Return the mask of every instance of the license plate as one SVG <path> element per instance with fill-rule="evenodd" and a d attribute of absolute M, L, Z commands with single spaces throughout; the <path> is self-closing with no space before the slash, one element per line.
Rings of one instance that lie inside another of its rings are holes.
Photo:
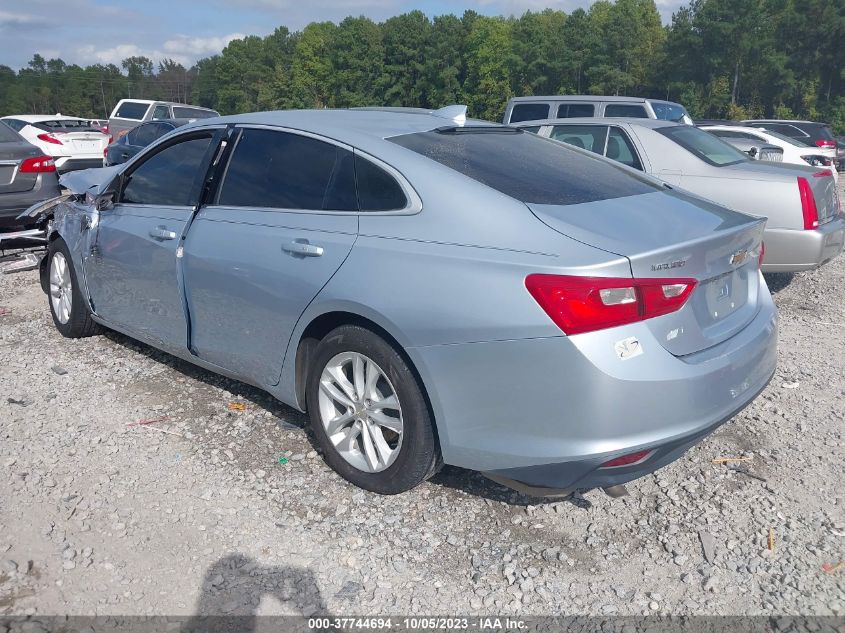
<path fill-rule="evenodd" d="M 74 141 L 74 145 L 77 149 L 84 150 L 96 150 L 98 147 L 98 141 L 81 141 L 77 140 L 79 141 Z"/>

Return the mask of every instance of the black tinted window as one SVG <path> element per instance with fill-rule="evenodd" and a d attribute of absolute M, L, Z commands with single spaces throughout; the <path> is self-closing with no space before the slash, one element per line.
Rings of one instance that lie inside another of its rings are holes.
<path fill-rule="evenodd" d="M 536 135 L 507 128 L 476 128 L 466 127 L 412 134 L 395 137 L 389 140 L 429 158 L 518 200 L 530 203 L 564 205 L 581 203 L 653 192 L 657 187 L 623 171 L 611 163 L 576 152 L 562 145 Z"/>
<path fill-rule="evenodd" d="M 219 116 L 216 112 L 212 111 L 188 107 L 173 106 L 174 118 L 180 118 L 201 119 Z"/>
<path fill-rule="evenodd" d="M 156 128 L 158 124 L 143 124 L 131 130 L 128 134 L 128 144 L 136 146 L 145 147 L 157 138 L 156 133 Z"/>
<path fill-rule="evenodd" d="M 549 104 L 542 104 L 522 103 L 514 105 L 511 114 L 510 121 L 511 123 L 534 120 L 546 119 L 549 115 Z"/>
<path fill-rule="evenodd" d="M 353 154 L 348 150 L 308 137 L 282 132 L 248 129 L 242 132 L 227 169 L 217 201 L 219 205 L 293 209 L 357 211 Z"/>
<path fill-rule="evenodd" d="M 121 103 L 117 111 L 113 116 L 120 118 L 139 120 L 143 120 L 144 116 L 149 108 L 149 104 L 130 101 Z"/>
<path fill-rule="evenodd" d="M 181 142 L 170 146 L 156 153 L 131 172 L 122 194 L 121 201 L 126 203 L 149 204 L 167 206 L 188 206 L 194 202 L 191 195 L 196 178 L 211 140 L 210 135 Z"/>
<path fill-rule="evenodd" d="M 644 106 L 639 105 L 616 104 L 608 104 L 605 109 L 605 116 L 610 117 L 649 118 Z"/>
<path fill-rule="evenodd" d="M 385 171 L 371 162 L 356 155 L 355 160 L 355 170 L 360 208 L 363 211 L 386 211 L 403 209 L 407 204 L 407 200 L 403 190 L 394 178 Z"/>
<path fill-rule="evenodd" d="M 593 104 L 580 103 L 566 103 L 558 106 L 557 113 L 557 118 L 593 117 L 594 115 L 595 108 Z"/>

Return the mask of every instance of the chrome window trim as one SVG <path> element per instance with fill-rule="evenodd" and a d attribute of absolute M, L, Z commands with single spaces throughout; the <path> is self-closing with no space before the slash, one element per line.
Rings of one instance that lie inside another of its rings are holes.
<path fill-rule="evenodd" d="M 401 209 L 382 211 L 369 211 L 361 209 L 353 211 L 341 210 L 292 209 L 276 207 L 261 207 L 222 205 L 216 203 L 220 192 L 225 185 L 226 175 L 234 153 L 240 140 L 240 135 L 232 150 L 222 178 L 215 196 L 215 203 L 206 206 L 219 208 L 242 209 L 263 212 L 302 213 L 321 215 L 354 215 L 358 216 L 413 215 L 422 211 L 422 201 L 419 195 L 404 175 L 399 170 L 379 158 L 340 141 L 312 132 L 289 127 L 266 124 L 251 123 L 235 124 L 235 129 L 253 129 L 289 133 L 314 139 L 344 149 L 372 162 L 385 171 L 397 182 L 404 193 L 407 201 L 406 206 Z"/>

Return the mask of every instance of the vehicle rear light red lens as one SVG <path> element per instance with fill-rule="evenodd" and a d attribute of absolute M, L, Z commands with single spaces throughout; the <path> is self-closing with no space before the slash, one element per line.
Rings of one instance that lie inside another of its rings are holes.
<path fill-rule="evenodd" d="M 618 457 L 602 464 L 599 468 L 615 468 L 638 463 L 642 461 L 650 455 L 654 451 L 650 450 L 645 450 Z"/>
<path fill-rule="evenodd" d="M 802 209 L 804 225 L 804 230 L 812 230 L 818 228 L 818 213 L 814 196 L 810 184 L 806 178 L 799 176 L 797 178 Z"/>
<path fill-rule="evenodd" d="M 43 133 L 38 135 L 37 134 L 37 138 L 42 141 L 53 144 L 62 145 L 62 141 L 55 137 L 55 133 Z"/>
<path fill-rule="evenodd" d="M 697 281 L 693 279 L 648 279 L 584 277 L 541 274 L 532 274 L 526 278 L 525 283 L 527 290 L 557 326 L 567 335 L 572 335 L 599 330 L 636 322 L 674 312 L 682 308 L 695 288 Z"/>
<path fill-rule="evenodd" d="M 55 162 L 53 158 L 45 155 L 25 159 L 20 165 L 19 170 L 22 173 L 38 173 L 55 172 L 56 170 Z"/>
<path fill-rule="evenodd" d="M 832 140 L 820 139 L 815 142 L 816 146 L 823 148 L 836 148 L 836 142 Z"/>
<path fill-rule="evenodd" d="M 833 178 L 833 174 L 831 170 L 827 170 L 823 171 L 817 172 L 813 174 L 813 177 L 818 178 L 829 177 Z"/>
<path fill-rule="evenodd" d="M 764 262 L 765 254 L 765 246 L 764 242 L 761 242 L 759 251 L 758 264 L 759 267 L 763 267 L 762 266 Z"/>

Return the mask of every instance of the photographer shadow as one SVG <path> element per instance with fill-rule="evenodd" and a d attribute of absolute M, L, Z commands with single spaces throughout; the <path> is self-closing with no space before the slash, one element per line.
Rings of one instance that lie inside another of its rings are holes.
<path fill-rule="evenodd" d="M 195 614 L 183 623 L 180 629 L 182 633 L 257 633 L 261 631 L 308 631 L 306 623 L 309 616 L 327 616 L 326 605 L 314 575 L 309 570 L 286 566 L 264 566 L 241 554 L 232 554 L 217 561 L 206 571 L 196 609 Z M 283 608 L 266 607 L 266 598 L 270 598 Z"/>

